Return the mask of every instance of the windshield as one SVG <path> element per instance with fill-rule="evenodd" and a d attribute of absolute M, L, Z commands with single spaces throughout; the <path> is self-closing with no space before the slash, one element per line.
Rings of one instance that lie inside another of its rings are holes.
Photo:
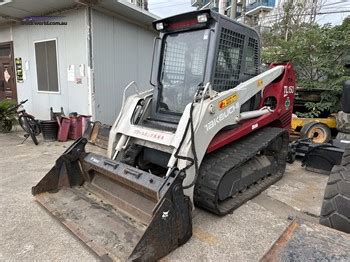
<path fill-rule="evenodd" d="M 167 35 L 164 39 L 162 68 L 161 69 L 160 82 L 162 86 L 162 89 L 160 93 L 160 99 L 159 110 L 166 113 L 170 112 L 178 114 L 182 113 L 186 105 L 191 102 L 198 87 L 202 83 L 204 73 L 208 43 L 209 30 L 199 30 L 197 31 L 193 31 Z"/>

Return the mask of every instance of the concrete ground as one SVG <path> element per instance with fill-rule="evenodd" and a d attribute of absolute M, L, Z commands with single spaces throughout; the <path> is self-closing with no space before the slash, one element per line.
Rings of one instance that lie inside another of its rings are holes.
<path fill-rule="evenodd" d="M 328 177 L 306 171 L 300 166 L 300 162 L 296 162 L 292 165 L 288 165 L 284 178 L 259 195 L 239 208 L 231 214 L 221 218 L 199 209 L 195 209 L 193 224 L 193 237 L 184 245 L 161 260 L 166 261 L 257 261 L 263 256 L 286 228 L 294 217 L 300 217 L 307 220 L 317 222 L 325 187 Z M 48 143 L 39 140 L 40 144 L 36 147 L 29 139 L 22 144 L 23 136 L 22 132 L 15 132 L 8 134 L 0 134 L 0 215 L 1 219 L 0 230 L 0 261 L 39 261 L 43 260 L 78 261 L 93 261 L 97 260 L 94 254 L 38 204 L 34 200 L 31 194 L 31 189 L 46 173 L 53 165 L 57 158 L 72 142 L 61 143 L 57 142 Z M 99 148 L 90 145 L 88 150 L 100 153 L 105 153 Z"/>

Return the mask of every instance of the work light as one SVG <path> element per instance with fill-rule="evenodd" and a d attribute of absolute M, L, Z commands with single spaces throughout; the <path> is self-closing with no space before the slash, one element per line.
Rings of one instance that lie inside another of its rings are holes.
<path fill-rule="evenodd" d="M 202 15 L 198 15 L 197 18 L 198 23 L 203 23 L 207 22 L 207 14 L 200 14 Z"/>
<path fill-rule="evenodd" d="M 163 30 L 164 28 L 164 26 L 162 22 L 156 24 L 156 28 L 159 32 L 159 30 Z"/>

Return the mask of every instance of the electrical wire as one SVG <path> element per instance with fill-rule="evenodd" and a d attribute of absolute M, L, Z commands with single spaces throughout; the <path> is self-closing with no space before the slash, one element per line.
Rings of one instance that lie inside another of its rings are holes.
<path fill-rule="evenodd" d="M 326 4 L 322 5 L 322 7 L 333 6 L 334 5 L 343 4 L 350 3 L 350 1 L 349 0 L 345 1 L 347 0 L 343 1 L 341 1 L 333 3 Z"/>
<path fill-rule="evenodd" d="M 175 4 L 189 3 L 189 1 L 185 1 L 181 0 L 183 1 L 177 1 L 171 2 L 167 1 L 165 2 L 157 2 L 153 4 L 150 2 L 148 2 L 148 5 L 151 6 L 158 6 L 162 5 L 166 4 L 164 5 L 172 4 L 170 5 L 174 4 L 177 5 Z"/>
<path fill-rule="evenodd" d="M 337 13 L 350 13 L 350 9 L 348 10 L 337 11 L 323 12 L 317 12 L 316 15 L 334 14 Z M 310 13 L 302 13 L 300 14 L 289 14 L 290 17 L 297 16 L 308 16 L 312 14 Z M 264 18 L 275 17 L 282 16 L 286 14 L 284 13 L 281 13 L 277 14 L 264 16 Z M 279 18 L 282 19 L 284 18 Z"/>
<path fill-rule="evenodd" d="M 193 114 L 194 102 L 192 102 L 191 105 L 190 112 L 190 116 L 186 126 L 184 134 L 174 155 L 176 157 L 175 158 L 189 161 L 190 163 L 179 171 L 185 171 L 194 165 L 195 169 L 195 175 L 193 181 L 188 185 L 182 187 L 185 189 L 189 188 L 193 186 L 194 186 L 195 183 L 197 179 L 199 171 L 198 160 L 198 159 L 195 146 L 194 132 L 193 119 Z M 182 156 L 178 154 L 180 149 L 182 146 L 189 128 L 190 128 L 191 138 L 191 150 L 194 158 Z"/>
<path fill-rule="evenodd" d="M 195 171 L 195 173 L 193 181 L 188 185 L 183 187 L 185 189 L 189 188 L 195 185 L 198 175 L 199 172 L 198 159 L 195 146 L 195 141 L 194 137 L 195 137 L 194 131 L 193 120 L 193 114 L 194 102 L 192 102 L 191 106 L 190 115 L 191 141 L 191 149 L 193 156 Z"/>
<path fill-rule="evenodd" d="M 156 9 L 165 8 L 177 6 L 188 5 L 191 3 L 187 2 L 185 3 L 172 5 L 160 6 L 162 7 L 158 6 L 154 8 L 153 8 L 150 6 L 149 5 L 149 9 Z"/>

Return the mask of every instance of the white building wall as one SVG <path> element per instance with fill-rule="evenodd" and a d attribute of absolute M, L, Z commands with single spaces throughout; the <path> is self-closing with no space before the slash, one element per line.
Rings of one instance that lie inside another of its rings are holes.
<path fill-rule="evenodd" d="M 132 81 L 136 81 L 141 90 L 151 89 L 149 82 L 151 67 L 153 47 L 153 41 L 156 34 L 155 32 L 140 26 L 125 21 L 120 18 L 105 15 L 97 11 L 93 11 L 92 20 L 93 57 L 94 71 L 94 89 L 95 113 L 96 119 L 107 124 L 113 124 L 121 108 L 123 91 L 125 86 Z"/>
<path fill-rule="evenodd" d="M 3 28 L 0 28 L 0 43 L 5 42 L 7 42 L 12 41 L 11 28 L 12 27 L 7 27 Z"/>
<path fill-rule="evenodd" d="M 89 102 L 88 81 L 86 71 L 84 77 L 82 77 L 82 84 L 77 84 L 73 82 L 68 82 L 67 77 L 67 70 L 68 66 L 74 64 L 76 77 L 79 77 L 79 65 L 83 64 L 87 70 L 88 55 L 87 54 L 87 44 L 86 9 L 81 9 L 63 13 L 62 21 L 67 22 L 67 25 L 58 26 L 40 25 L 23 25 L 13 26 L 12 31 L 12 35 L 14 47 L 14 57 L 21 57 L 24 67 L 27 60 L 29 67 L 25 72 L 25 79 L 23 83 L 17 83 L 18 100 L 30 99 L 25 106 L 27 111 L 39 119 L 50 119 L 49 108 L 53 107 L 54 111 L 58 111 L 62 105 L 66 114 L 70 112 L 77 112 L 81 114 L 89 114 Z M 57 39 L 58 71 L 60 93 L 52 93 L 38 92 L 34 45 L 35 41 L 47 40 L 48 39 Z"/>

